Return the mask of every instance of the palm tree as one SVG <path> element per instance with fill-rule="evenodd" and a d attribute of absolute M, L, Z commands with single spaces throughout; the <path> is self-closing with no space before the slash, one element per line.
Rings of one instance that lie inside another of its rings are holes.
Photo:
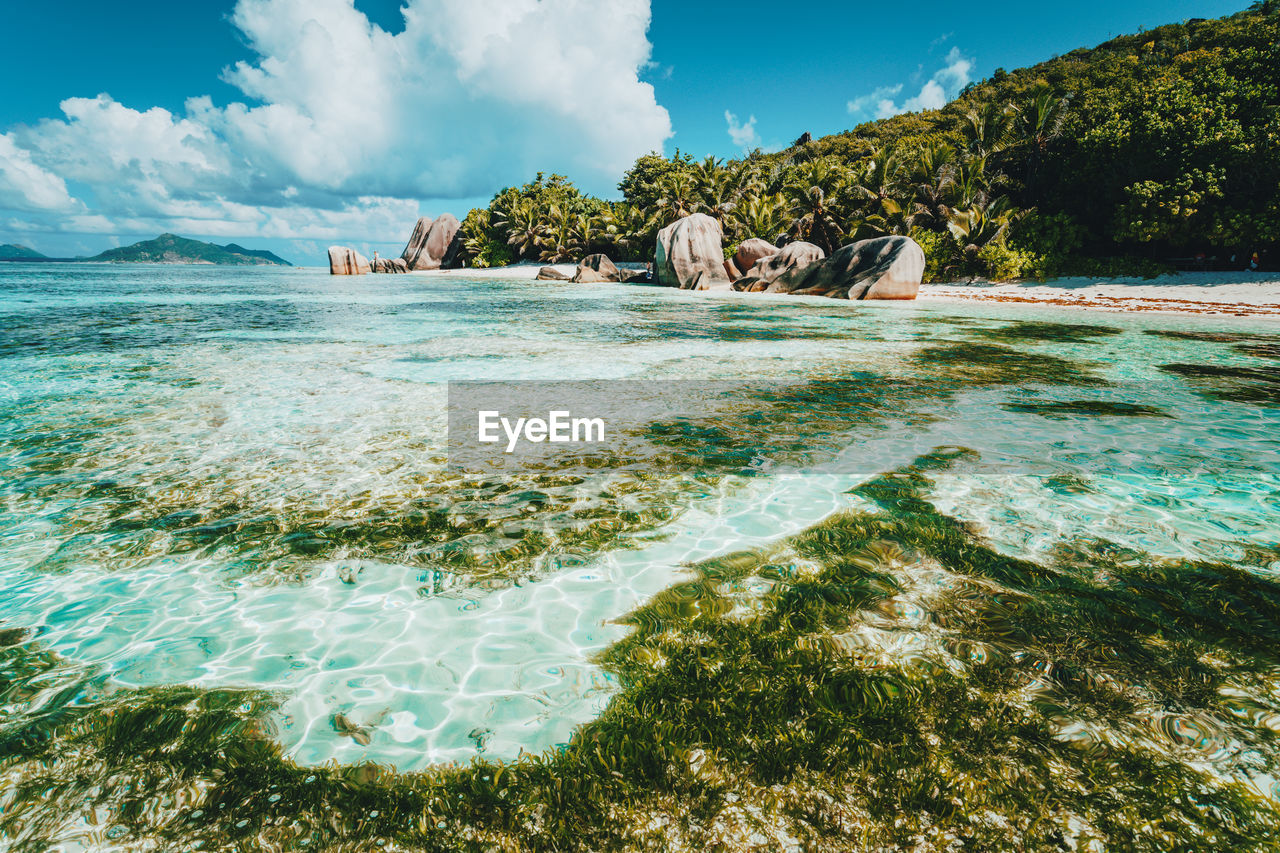
<path fill-rule="evenodd" d="M 966 140 L 968 152 L 974 156 L 985 157 L 1000 152 L 1010 144 L 1016 110 L 1010 105 L 1000 106 L 994 102 L 988 102 L 978 109 L 966 112 L 963 118 L 961 129 Z"/>
<path fill-rule="evenodd" d="M 1029 148 L 1027 167 L 1027 189 L 1031 189 L 1035 183 L 1041 161 L 1054 141 L 1061 136 L 1066 119 L 1070 96 L 1057 98 L 1049 87 L 1040 87 L 1033 91 L 1031 102 L 1021 114 L 1021 129 Z"/>
<path fill-rule="evenodd" d="M 969 252 L 992 243 L 1002 244 L 1011 225 L 1026 216 L 1030 212 L 1016 209 L 1006 195 L 989 202 L 976 202 L 964 210 L 952 210 L 948 223 L 948 229 L 957 242 Z"/>
<path fill-rule="evenodd" d="M 762 195 L 746 195 L 729 215 L 729 222 L 735 238 L 740 240 L 750 237 L 758 237 L 774 243 L 785 234 L 791 223 L 787 201 L 781 193 Z"/>
<path fill-rule="evenodd" d="M 530 258 L 537 255 L 542 245 L 547 228 L 530 200 L 524 198 L 499 214 L 497 225 L 508 232 L 507 243 L 515 250 L 517 257 Z"/>
<path fill-rule="evenodd" d="M 947 219 L 946 203 L 950 186 L 955 177 L 957 154 L 955 147 L 947 143 L 934 141 L 920 147 L 910 167 L 910 181 L 913 187 L 915 219 L 940 223 Z"/>
<path fill-rule="evenodd" d="M 573 218 L 564 208 L 557 204 L 550 204 L 546 210 L 541 238 L 538 245 L 541 249 L 538 259 L 550 263 L 560 263 L 571 259 L 573 255 L 570 245 L 570 235 L 573 224 Z"/>
<path fill-rule="evenodd" d="M 856 174 L 851 188 L 856 196 L 868 203 L 867 207 L 874 213 L 884 201 L 902 199 L 907 193 L 903 187 L 906 170 L 906 164 L 894 149 L 876 149 L 861 169 Z"/>
<path fill-rule="evenodd" d="M 697 188 L 693 178 L 684 171 L 672 171 L 663 177 L 659 185 L 661 193 L 658 203 L 659 212 L 663 222 L 668 223 L 689 215 L 695 211 L 697 204 L 696 200 Z"/>

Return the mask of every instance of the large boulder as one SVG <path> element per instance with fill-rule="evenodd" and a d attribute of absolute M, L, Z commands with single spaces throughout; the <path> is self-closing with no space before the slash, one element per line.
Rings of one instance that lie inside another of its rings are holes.
<path fill-rule="evenodd" d="M 739 246 L 733 260 L 735 267 L 743 273 L 739 277 L 745 276 L 758 261 L 778 253 L 780 248 L 763 239 L 754 237 L 743 241 Z"/>
<path fill-rule="evenodd" d="M 400 274 L 409 272 L 407 264 L 402 258 L 387 258 L 375 257 L 371 264 L 372 273 Z"/>
<path fill-rule="evenodd" d="M 787 293 L 802 286 L 805 280 L 826 257 L 825 252 L 817 245 L 806 242 L 792 242 L 774 253 L 758 259 L 743 278 L 733 283 L 735 290 L 757 292 L 762 291 Z"/>
<path fill-rule="evenodd" d="M 892 235 L 853 243 L 840 249 L 805 278 L 801 285 L 790 292 L 802 295 L 817 295 L 855 300 L 874 299 L 915 299 L 924 273 L 925 257 L 922 248 L 913 240 L 905 236 Z"/>
<path fill-rule="evenodd" d="M 419 219 L 402 256 L 410 270 L 435 270 L 452 267 L 455 263 L 461 241 L 459 233 L 460 223 L 453 215 L 446 213 L 434 221 L 426 217 Z"/>
<path fill-rule="evenodd" d="M 331 271 L 331 275 L 361 275 L 371 273 L 370 262 L 354 249 L 338 246 L 332 246 L 328 249 Z"/>
<path fill-rule="evenodd" d="M 536 276 L 536 280 L 545 280 L 568 281 L 571 277 L 552 266 L 545 266 L 538 271 Z"/>
<path fill-rule="evenodd" d="M 415 259 L 425 252 L 426 243 L 433 221 L 431 217 L 421 217 L 417 221 L 404 251 L 401 256 L 410 269 L 415 269 L 414 265 Z"/>
<path fill-rule="evenodd" d="M 658 232 L 654 270 L 656 284 L 694 290 L 729 290 L 732 284 L 725 270 L 721 228 L 716 220 L 704 214 L 696 213 L 676 221 Z"/>
<path fill-rule="evenodd" d="M 588 256 L 580 262 L 571 280 L 575 283 L 610 282 L 621 282 L 622 277 L 618 268 L 606 255 L 597 253 Z"/>

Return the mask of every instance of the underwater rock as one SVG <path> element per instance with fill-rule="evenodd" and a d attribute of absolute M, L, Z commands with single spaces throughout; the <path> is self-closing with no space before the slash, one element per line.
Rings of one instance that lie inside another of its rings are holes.
<path fill-rule="evenodd" d="M 799 286 L 817 265 L 825 259 L 825 252 L 814 244 L 806 242 L 793 242 L 772 254 L 758 259 L 744 277 L 733 283 L 734 289 L 744 291 L 790 292 Z"/>
<path fill-rule="evenodd" d="M 580 262 L 571 280 L 575 283 L 608 282 L 620 282 L 622 277 L 618 268 L 606 255 L 597 253 L 588 256 Z"/>
<path fill-rule="evenodd" d="M 402 256 L 410 270 L 436 270 L 454 267 L 461 241 L 459 233 L 460 223 L 452 214 L 445 213 L 435 220 L 425 217 L 419 219 Z"/>
<path fill-rule="evenodd" d="M 923 250 L 914 240 L 903 236 L 892 235 L 858 242 L 843 247 L 821 264 L 813 268 L 791 292 L 800 295 L 816 295 L 854 300 L 873 299 L 916 299 L 924 272 L 925 260 Z"/>
<path fill-rule="evenodd" d="M 371 268 L 369 261 L 356 251 L 346 247 L 332 246 L 328 249 L 331 275 L 361 275 L 371 273 Z"/>
<path fill-rule="evenodd" d="M 702 213 L 696 213 L 673 222 L 658 232 L 655 254 L 654 274 L 656 283 L 664 286 L 695 290 L 727 290 L 732 286 L 724 268 L 721 227 L 716 220 Z"/>
<path fill-rule="evenodd" d="M 567 275 L 553 267 L 549 266 L 545 266 L 539 270 L 535 280 L 545 280 L 566 281 L 570 280 L 570 276 Z"/>
<path fill-rule="evenodd" d="M 733 260 L 735 266 L 740 272 L 734 279 L 741 278 L 748 274 L 755 264 L 762 259 L 776 254 L 780 251 L 777 246 L 761 238 L 755 237 L 743 241 L 739 246 Z"/>

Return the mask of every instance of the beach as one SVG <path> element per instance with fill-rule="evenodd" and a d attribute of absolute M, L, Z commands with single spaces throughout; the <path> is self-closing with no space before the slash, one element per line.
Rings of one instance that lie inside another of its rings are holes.
<path fill-rule="evenodd" d="M 1191 272 L 1162 276 L 1152 279 L 1079 277 L 999 283 L 985 282 L 923 283 L 916 301 L 923 303 L 987 302 L 1013 306 L 1048 306 L 1110 312 L 1150 312 L 1201 315 L 1280 318 L 1280 273 L 1220 272 Z M 574 275 L 576 264 L 552 264 L 522 263 L 502 267 L 421 272 L 413 274 L 511 281 L 535 279 L 539 270 L 548 266 L 567 276 Z M 762 298 L 801 299 L 805 297 L 770 295 Z M 643 268 L 641 264 L 619 264 L 621 268 Z"/>

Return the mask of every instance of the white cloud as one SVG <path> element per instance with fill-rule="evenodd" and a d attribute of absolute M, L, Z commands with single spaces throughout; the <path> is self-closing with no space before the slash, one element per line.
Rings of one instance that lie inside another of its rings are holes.
<path fill-rule="evenodd" d="M 79 212 L 57 225 L 99 233 L 155 229 L 213 235 L 322 239 L 401 236 L 418 214 L 418 201 L 475 198 L 543 171 L 570 173 L 590 190 L 607 191 L 637 156 L 660 147 L 671 134 L 669 115 L 656 101 L 652 86 L 638 79 L 650 61 L 648 0 L 405 0 L 405 30 L 393 36 L 372 23 L 348 0 L 238 0 L 231 19 L 257 58 L 224 70 L 224 79 L 244 93 L 246 101 L 217 106 L 206 96 L 190 98 L 181 115 L 159 108 L 134 110 L 105 95 L 63 101 L 62 116 L 0 136 L 0 210 Z M 67 180 L 90 187 L 90 210 L 83 212 L 67 190 Z"/>
<path fill-rule="evenodd" d="M 903 83 L 898 85 L 879 87 L 870 93 L 851 100 L 847 104 L 847 109 L 851 115 L 866 118 L 873 115 L 878 117 L 884 109 L 892 107 L 894 98 L 903 90 Z"/>
<path fill-rule="evenodd" d="M 903 88 L 902 84 L 877 89 L 869 95 L 864 95 L 849 101 L 847 107 L 851 115 L 862 118 L 885 118 L 905 112 L 938 109 L 955 98 L 972 79 L 973 63 L 972 59 L 963 55 L 958 47 L 953 47 L 945 59 L 946 65 L 934 73 L 930 79 L 923 84 L 918 94 L 899 103 L 895 99 Z"/>
<path fill-rule="evenodd" d="M 760 139 L 755 127 L 757 119 L 753 114 L 745 123 L 739 123 L 737 116 L 727 110 L 724 114 L 727 124 L 728 133 L 734 144 L 744 149 L 759 147 Z"/>
<path fill-rule="evenodd" d="M 0 134 L 0 209 L 27 211 L 67 211 L 79 207 L 80 203 L 69 194 L 65 181 L 60 177 L 42 168 L 33 161 L 30 152 L 18 147 L 10 134 Z"/>

